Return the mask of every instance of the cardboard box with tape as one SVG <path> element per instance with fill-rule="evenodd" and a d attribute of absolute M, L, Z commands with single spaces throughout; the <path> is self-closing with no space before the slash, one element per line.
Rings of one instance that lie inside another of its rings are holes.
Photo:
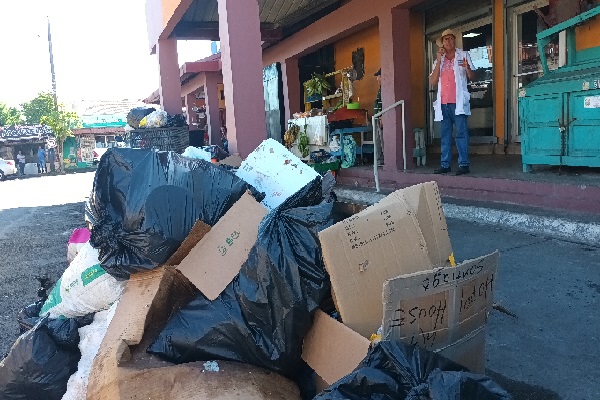
<path fill-rule="evenodd" d="M 485 357 L 485 324 L 487 313 L 491 308 L 498 257 L 498 252 L 452 267 L 448 260 L 453 254 L 436 182 L 429 182 L 396 191 L 377 203 L 319 233 L 326 267 L 331 277 L 333 299 L 342 319 L 343 325 L 324 314 L 315 318 L 315 322 L 304 343 L 303 357 L 327 384 L 331 384 L 351 372 L 367 353 L 368 339 L 381 328 L 383 339 L 415 343 L 430 350 L 438 352 L 476 372 L 483 373 Z M 339 342 L 352 343 L 353 351 L 343 351 L 338 354 Z M 432 282 L 427 290 L 422 287 L 425 281 Z"/>

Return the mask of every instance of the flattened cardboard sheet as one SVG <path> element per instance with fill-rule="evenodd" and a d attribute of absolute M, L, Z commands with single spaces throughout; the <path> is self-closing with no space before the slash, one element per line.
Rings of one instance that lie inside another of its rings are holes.
<path fill-rule="evenodd" d="M 436 183 L 427 183 L 400 190 L 391 194 L 379 202 L 319 233 L 325 264 L 330 276 L 338 310 L 345 325 L 368 338 L 381 326 L 383 315 L 381 304 L 381 292 L 385 281 L 400 275 L 429 270 L 441 260 L 446 260 L 451 252 L 445 219 L 441 210 L 441 203 Z M 429 243 L 434 247 L 430 255 Z"/>
<path fill-rule="evenodd" d="M 394 278 L 384 282 L 384 309 L 383 338 L 417 345 L 428 350 L 439 352 L 449 358 L 464 365 L 477 372 L 481 372 L 484 364 L 485 322 L 493 304 L 493 296 L 497 275 L 498 251 L 489 255 L 466 261 L 455 267 L 445 267 Z"/>
<path fill-rule="evenodd" d="M 329 316 L 320 310 L 316 311 L 312 328 L 304 338 L 302 357 L 329 386 L 353 371 L 366 356 L 370 345 L 370 341 Z"/>
<path fill-rule="evenodd" d="M 256 242 L 258 235 L 258 226 L 267 213 L 266 208 L 256 201 L 250 194 L 246 193 L 241 197 L 186 256 L 177 267 L 208 299 L 215 300 L 238 273 L 241 267 L 248 257 L 249 252 Z"/>

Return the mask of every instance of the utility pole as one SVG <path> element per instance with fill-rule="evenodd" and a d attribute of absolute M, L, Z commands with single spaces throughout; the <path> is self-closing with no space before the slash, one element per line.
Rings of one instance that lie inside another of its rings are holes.
<path fill-rule="evenodd" d="M 52 89 L 54 100 L 54 105 L 55 111 L 58 111 L 58 107 L 56 87 L 56 82 L 54 66 L 53 57 L 52 44 L 51 31 L 51 27 L 49 17 L 48 18 L 48 37 L 49 51 L 50 63 L 51 73 L 52 85 Z"/>

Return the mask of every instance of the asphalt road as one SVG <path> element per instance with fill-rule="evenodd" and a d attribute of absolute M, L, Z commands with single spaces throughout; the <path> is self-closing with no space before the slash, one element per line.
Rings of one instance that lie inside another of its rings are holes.
<path fill-rule="evenodd" d="M 18 336 L 19 332 L 16 316 L 19 310 L 37 300 L 37 290 L 39 286 L 36 276 L 46 275 L 56 281 L 67 267 L 66 256 L 68 239 L 74 228 L 84 227 L 84 202 L 92 187 L 94 173 L 52 176 L 45 176 L 23 179 L 10 179 L 0 183 L 0 352 L 0 356 L 6 354 Z"/>
<path fill-rule="evenodd" d="M 448 227 L 457 260 L 469 259 L 500 249 L 500 261 L 495 298 L 512 315 L 494 310 L 490 315 L 486 343 L 487 373 L 519 400 L 600 399 L 600 348 L 599 344 L 600 335 L 600 246 L 591 246 L 495 226 L 484 225 L 448 218 Z M 84 225 L 83 202 L 91 189 L 93 173 L 52 176 L 0 182 L 0 355 L 5 354 L 18 336 L 17 311 L 35 300 L 38 286 L 35 276 L 46 274 L 56 280 L 66 267 L 66 248 L 69 236 L 73 229 Z"/>

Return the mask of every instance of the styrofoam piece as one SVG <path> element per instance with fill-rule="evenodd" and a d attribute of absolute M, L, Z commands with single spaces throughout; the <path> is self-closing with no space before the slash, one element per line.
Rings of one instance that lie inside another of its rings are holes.
<path fill-rule="evenodd" d="M 116 308 L 116 303 L 108 310 L 102 311 L 95 314 L 92 324 L 79 328 L 80 341 L 79 346 L 81 353 L 81 357 L 79 362 L 77 371 L 69 378 L 67 385 L 67 390 L 61 400 L 86 400 L 87 388 L 89 377 L 95 356 L 99 350 L 102 341 L 107 331 L 108 326 Z"/>
<path fill-rule="evenodd" d="M 289 151 L 280 143 L 272 139 L 267 139 L 260 144 L 242 163 L 236 175 L 267 195 L 261 203 L 271 211 L 314 179 L 320 176 L 317 172 Z"/>
<path fill-rule="evenodd" d="M 183 157 L 198 159 L 200 159 L 211 162 L 211 154 L 203 149 L 191 146 L 188 146 L 182 154 Z"/>

